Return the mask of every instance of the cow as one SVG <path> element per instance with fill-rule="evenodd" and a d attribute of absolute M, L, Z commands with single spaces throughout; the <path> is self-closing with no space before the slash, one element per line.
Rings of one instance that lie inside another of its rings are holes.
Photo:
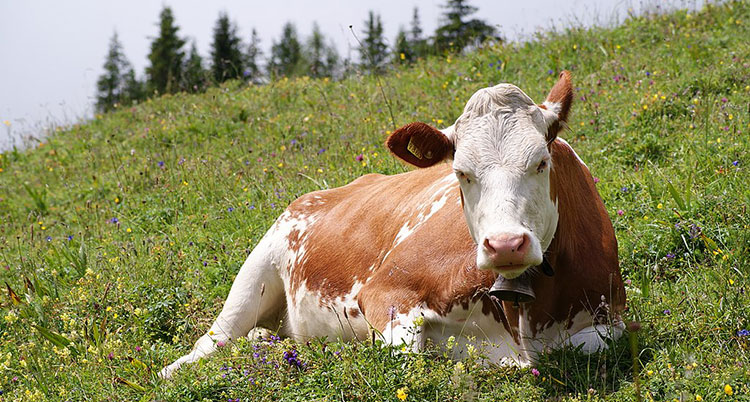
<path fill-rule="evenodd" d="M 544 102 L 536 105 L 519 87 L 505 83 L 476 91 L 453 126 L 440 130 L 423 123 L 411 123 L 393 132 L 385 144 L 395 156 L 420 169 L 394 175 L 367 174 L 342 187 L 309 193 L 292 202 L 259 242 L 240 269 L 218 318 L 189 353 L 163 369 L 160 376 L 168 379 L 178 367 L 213 353 L 218 346 L 244 336 L 262 336 L 271 330 L 300 342 L 319 337 L 347 340 L 365 340 L 375 336 L 407 352 L 421 350 L 428 343 L 441 345 L 453 336 L 457 359 L 469 344 L 482 344 L 489 359 L 500 364 L 531 365 L 543 351 L 568 345 L 590 353 L 606 348 L 608 339 L 618 339 L 625 328 L 620 315 L 626 304 L 614 230 L 587 166 L 557 133 L 565 127 L 573 98 L 570 72 L 563 71 Z M 490 290 L 510 290 L 511 297 L 495 297 Z"/>

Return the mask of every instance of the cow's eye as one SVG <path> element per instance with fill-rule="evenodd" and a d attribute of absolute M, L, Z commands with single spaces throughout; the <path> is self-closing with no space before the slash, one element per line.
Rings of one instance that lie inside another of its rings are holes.
<path fill-rule="evenodd" d="M 547 162 L 546 160 L 542 160 L 539 165 L 538 164 L 537 171 L 538 173 L 542 173 L 547 166 Z"/>
<path fill-rule="evenodd" d="M 464 180 L 468 183 L 471 183 L 471 179 L 465 173 L 461 171 L 455 171 L 456 174 L 459 179 L 460 180 Z"/>

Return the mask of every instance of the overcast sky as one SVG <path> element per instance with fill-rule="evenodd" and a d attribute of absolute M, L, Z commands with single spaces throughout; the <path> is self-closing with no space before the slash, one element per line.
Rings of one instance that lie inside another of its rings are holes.
<path fill-rule="evenodd" d="M 434 31 L 439 21 L 444 1 L 394 0 L 363 1 L 341 0 L 278 0 L 274 1 L 222 0 L 217 1 L 183 0 L 160 1 L 148 0 L 111 1 L 107 0 L 0 0 L 0 151 L 6 148 L 13 138 L 21 133 L 38 132 L 51 125 L 70 123 L 91 115 L 97 77 L 101 74 L 110 38 L 116 30 L 127 57 L 134 66 L 139 77 L 143 77 L 151 39 L 156 35 L 158 15 L 164 4 L 172 7 L 181 36 L 195 39 L 201 56 L 208 57 L 213 27 L 220 11 L 226 11 L 239 28 L 240 36 L 247 42 L 254 27 L 259 33 L 264 54 L 268 56 L 272 41 L 280 36 L 282 24 L 290 20 L 297 25 L 299 35 L 306 38 L 316 20 L 326 36 L 335 42 L 342 57 L 357 58 L 355 42 L 348 28 L 351 24 L 360 36 L 369 9 L 381 14 L 387 40 L 392 43 L 400 26 L 408 27 L 414 7 L 419 8 L 423 31 L 428 35 Z M 613 24 L 622 20 L 631 8 L 637 10 L 666 2 L 657 0 L 514 0 L 471 0 L 470 4 L 480 8 L 474 16 L 496 26 L 503 36 L 512 40 L 522 40 L 539 29 L 560 28 L 570 25 Z M 678 6 L 695 7 L 699 0 L 673 0 Z"/>

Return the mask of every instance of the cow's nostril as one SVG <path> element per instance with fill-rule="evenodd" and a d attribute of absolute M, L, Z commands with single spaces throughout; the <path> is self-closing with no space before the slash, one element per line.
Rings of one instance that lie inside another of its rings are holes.
<path fill-rule="evenodd" d="M 518 241 L 518 243 L 514 249 L 514 251 L 517 251 L 522 252 L 522 251 L 526 246 L 529 242 L 526 234 L 523 234 Z"/>
<path fill-rule="evenodd" d="M 491 253 L 495 253 L 496 251 L 496 250 L 491 244 L 489 238 L 486 238 L 484 242 L 484 246 L 487 250 L 487 251 Z"/>

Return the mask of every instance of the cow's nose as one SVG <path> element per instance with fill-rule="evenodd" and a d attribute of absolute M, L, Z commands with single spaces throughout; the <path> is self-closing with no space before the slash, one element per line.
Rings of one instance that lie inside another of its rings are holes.
<path fill-rule="evenodd" d="M 526 234 L 512 234 L 506 233 L 489 237 L 485 239 L 484 244 L 485 250 L 490 258 L 496 266 L 513 265 L 518 265 L 523 264 L 528 251 L 530 242 Z"/>

